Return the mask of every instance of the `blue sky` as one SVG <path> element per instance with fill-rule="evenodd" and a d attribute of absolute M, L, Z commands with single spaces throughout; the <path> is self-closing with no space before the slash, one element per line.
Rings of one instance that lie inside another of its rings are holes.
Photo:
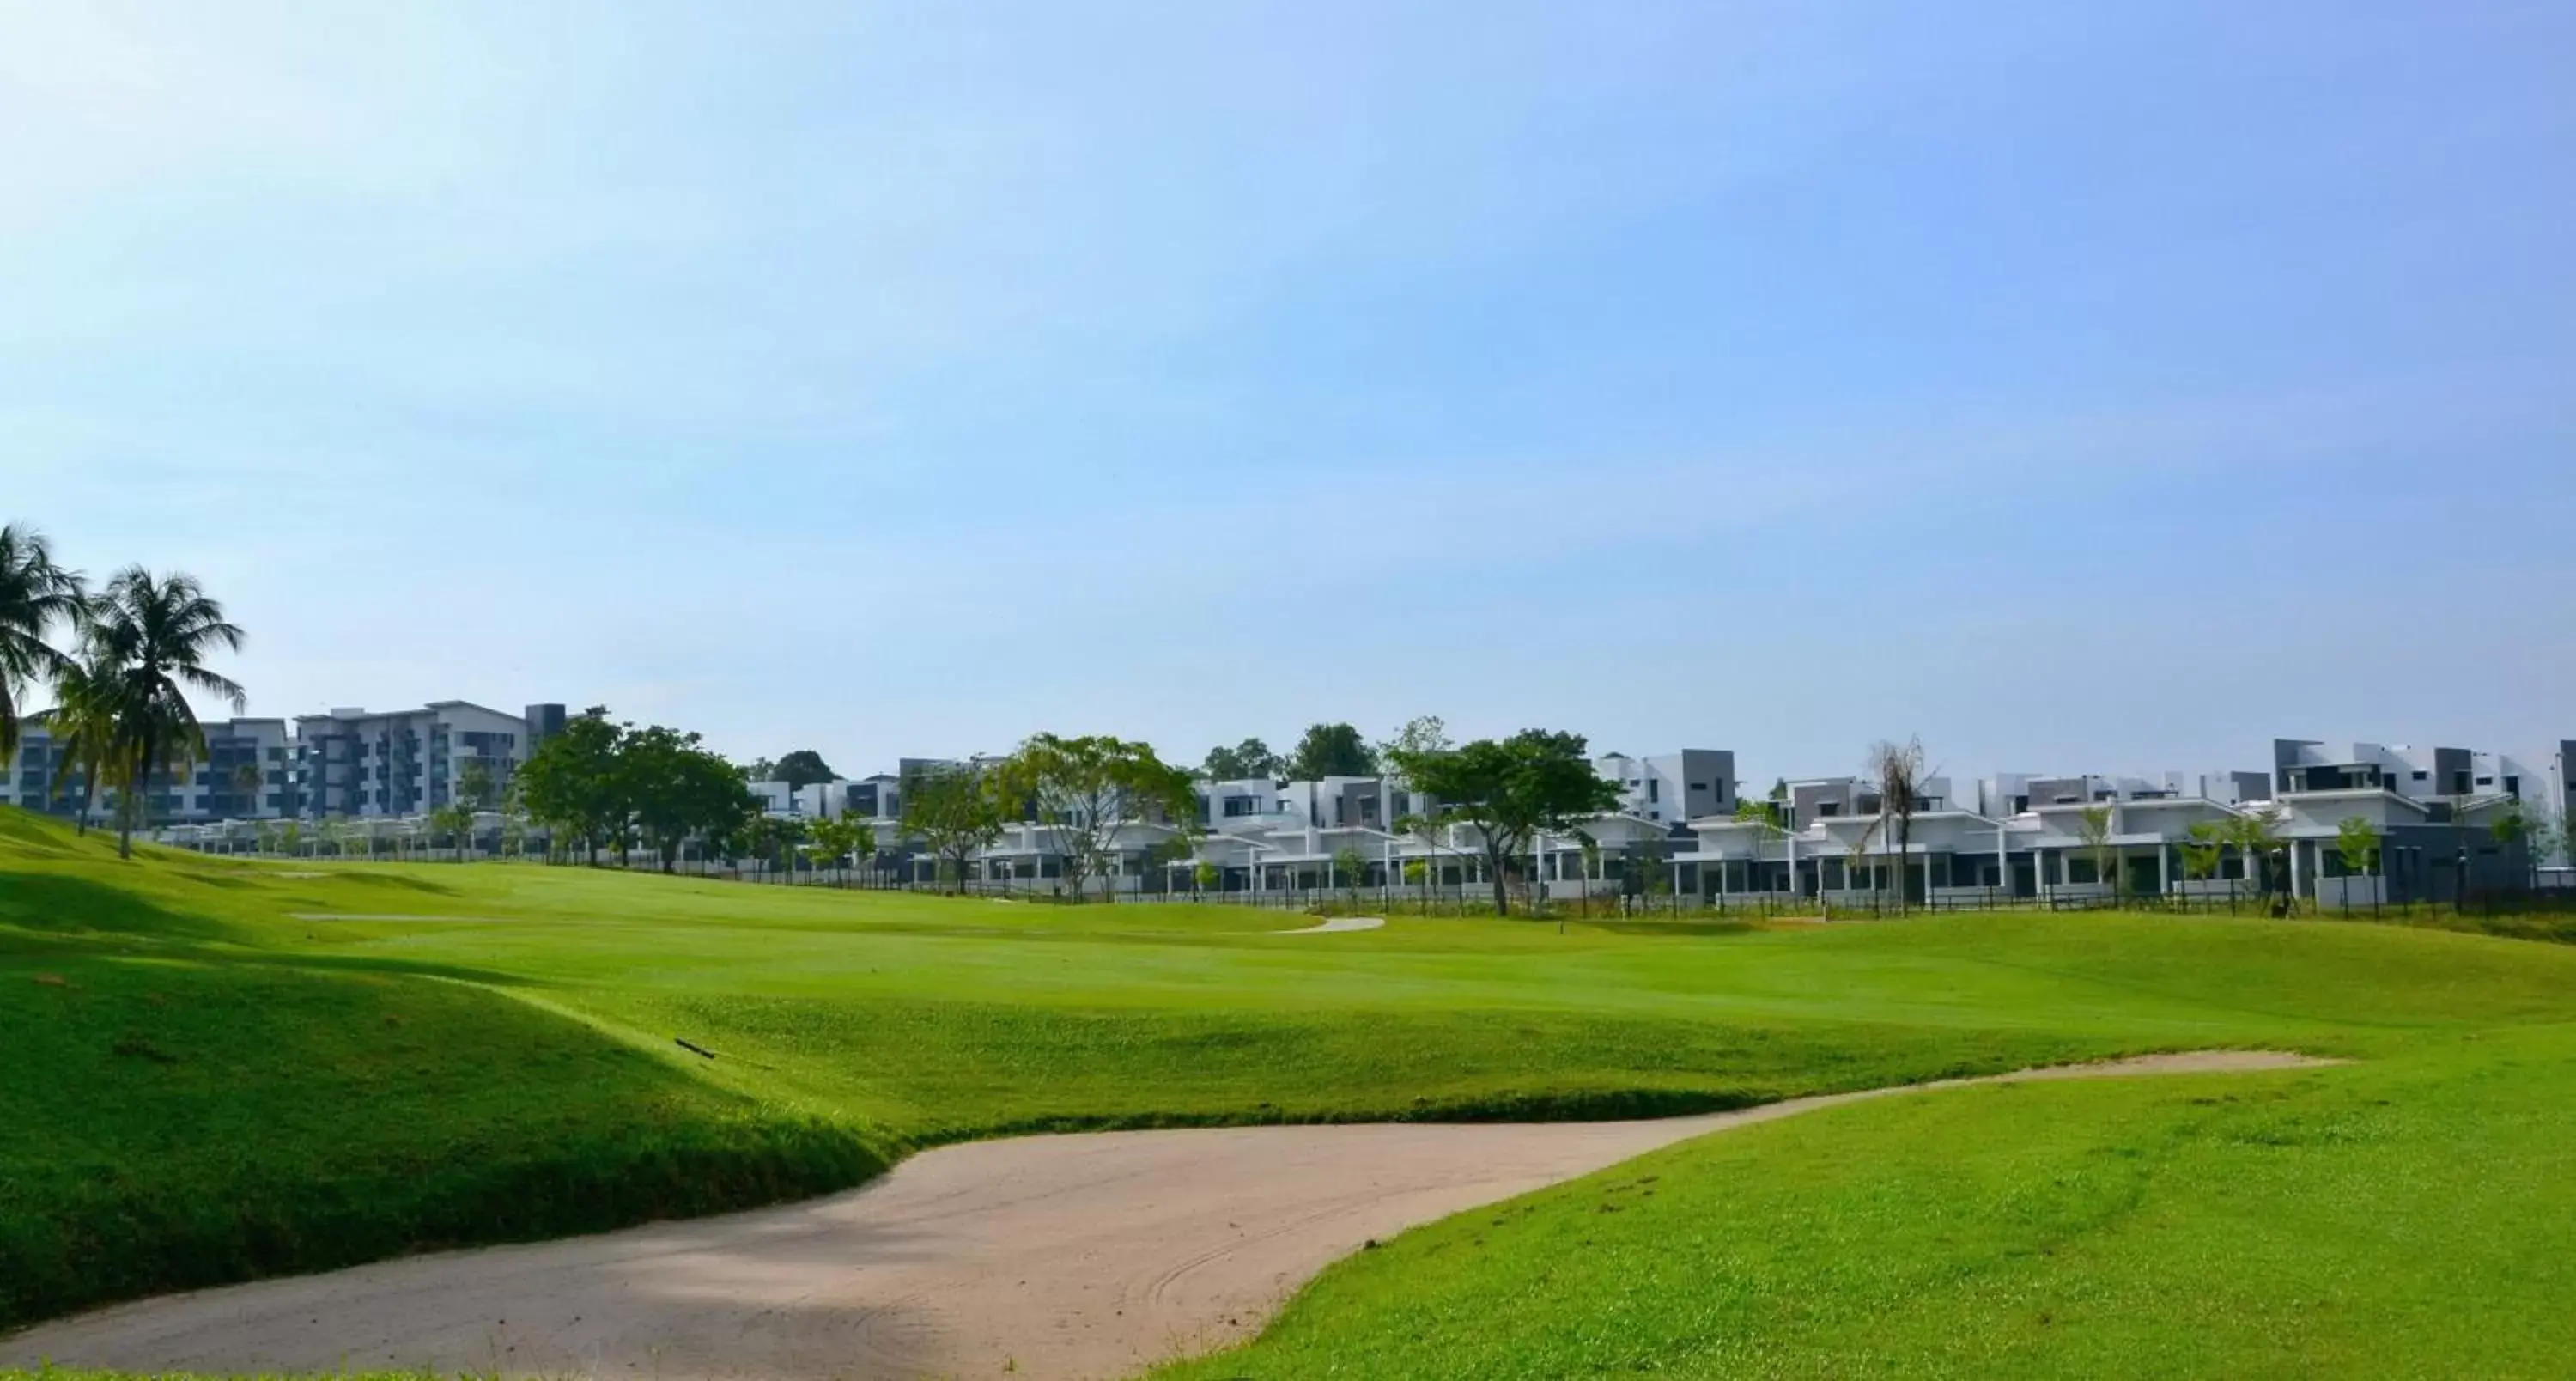
<path fill-rule="evenodd" d="M 1466 734 L 1568 726 L 1605 748 L 1734 747 L 1747 777 L 1854 771 L 1869 740 L 1915 732 L 1953 773 L 2261 764 L 2272 734 L 2520 745 L 2576 735 L 2576 84 L 2576 8 L 2563 3 L 1398 4 L 78 4 L 0 0 L 0 515 L 35 521 L 95 571 L 133 560 L 198 572 L 253 633 L 237 669 L 261 714 L 460 697 L 503 706 L 554 698 L 695 728 L 743 757 L 813 743 L 847 771 L 908 754 L 998 750 L 1035 728 L 1143 735 L 1175 755 L 1336 718 L 1379 732 L 1426 712 Z"/>

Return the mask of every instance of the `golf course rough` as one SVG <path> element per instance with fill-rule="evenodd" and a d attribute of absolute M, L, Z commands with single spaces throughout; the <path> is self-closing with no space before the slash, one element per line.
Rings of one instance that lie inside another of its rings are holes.
<path fill-rule="evenodd" d="M 1059 908 L 733 885 L 528 866 L 224 862 L 154 853 L 126 864 L 63 826 L 0 810 L 0 1319 L 24 1323 L 111 1299 L 448 1246 L 534 1238 L 805 1196 L 857 1183 L 917 1146 L 1015 1131 L 1330 1120 L 1610 1117 L 1718 1110 L 1786 1097 L 2155 1051 L 2275 1047 L 2356 1061 L 2330 1070 L 1980 1089 L 1841 1107 L 1696 1143 L 1401 1236 L 1332 1268 L 1248 1348 L 1173 1374 L 1230 1375 L 2553 1375 L 2576 1349 L 2566 1241 L 2576 1240 L 2576 950 L 2372 924 L 2007 914 L 1803 930 L 1641 922 L 1554 925 L 1406 917 L 1364 934 L 1276 936 L 1277 914 L 1164 904 Z"/>

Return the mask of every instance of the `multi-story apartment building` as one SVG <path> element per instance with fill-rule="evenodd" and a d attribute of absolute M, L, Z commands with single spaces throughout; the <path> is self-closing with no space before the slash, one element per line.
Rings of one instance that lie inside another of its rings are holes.
<path fill-rule="evenodd" d="M 142 789 L 143 819 L 152 827 L 285 818 L 400 819 L 466 800 L 470 783 L 487 779 L 494 800 L 545 733 L 559 732 L 566 718 L 561 704 L 534 705 L 518 716 L 460 701 L 445 701 L 387 715 L 349 709 L 295 719 L 242 718 L 204 722 L 205 751 L 178 774 L 155 773 Z M 28 721 L 16 759 L 0 771 L 0 803 L 67 816 L 81 810 L 86 784 L 40 715 Z M 114 793 L 102 790 L 94 806 L 102 816 L 113 814 Z"/>
<path fill-rule="evenodd" d="M 242 718 L 202 723 L 207 753 L 179 773 L 155 772 L 143 789 L 144 818 L 150 822 L 277 818 L 295 811 L 300 794 L 293 744 L 284 720 Z M 0 803 L 57 815 L 75 815 L 82 809 L 88 786 L 80 768 L 54 738 L 47 718 L 35 717 L 24 726 L 18 752 L 0 784 Z M 115 792 L 103 789 L 91 804 L 103 818 L 114 813 Z"/>
<path fill-rule="evenodd" d="M 296 735 L 304 785 L 302 814 L 309 817 L 396 818 L 421 814 L 467 800 L 478 775 L 494 800 L 541 736 L 532 723 L 558 733 L 566 719 L 561 705 L 536 705 L 518 716 L 461 701 L 440 701 L 415 709 L 378 714 L 355 708 L 297 718 Z"/>

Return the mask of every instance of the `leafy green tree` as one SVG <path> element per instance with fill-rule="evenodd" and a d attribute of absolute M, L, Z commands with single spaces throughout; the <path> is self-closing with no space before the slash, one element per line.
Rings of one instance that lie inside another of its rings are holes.
<path fill-rule="evenodd" d="M 1350 901 L 1356 905 L 1365 882 L 1367 858 L 1355 847 L 1346 846 L 1334 853 L 1332 862 Z"/>
<path fill-rule="evenodd" d="M 2489 832 L 2504 854 L 2510 856 L 2518 845 L 2523 846 L 2527 867 L 2536 859 L 2537 851 L 2534 842 L 2536 831 L 2533 821 L 2519 801 L 2515 801 L 2490 821 Z"/>
<path fill-rule="evenodd" d="M 56 669 L 54 684 L 56 705 L 47 722 L 58 756 L 47 794 L 59 794 L 76 770 L 81 778 L 82 794 L 77 833 L 87 833 L 102 786 L 122 790 L 123 760 L 118 747 L 124 716 L 121 701 L 125 686 L 114 668 L 93 652 L 83 658 L 65 662 Z"/>
<path fill-rule="evenodd" d="M 758 808 L 737 767 L 702 747 L 701 735 L 656 725 L 638 729 L 630 725 L 620 731 L 614 745 L 610 798 L 643 837 L 665 873 L 673 871 L 681 849 L 692 838 L 717 838 L 738 829 Z"/>
<path fill-rule="evenodd" d="M 1620 788 L 1593 772 L 1582 735 L 1532 729 L 1503 740 L 1479 740 L 1455 749 L 1421 752 L 1399 746 L 1389 759 L 1408 784 L 1440 801 L 1448 820 L 1474 827 L 1490 874 L 1497 914 L 1509 914 L 1507 875 L 1540 833 L 1565 833 L 1620 804 Z"/>
<path fill-rule="evenodd" d="M 2382 834 L 2378 826 L 2367 818 L 2358 815 L 2345 818 L 2338 824 L 2337 849 L 2346 870 L 2369 878 L 2376 875 L 2381 850 Z M 2348 892 L 2345 907 L 2349 910 Z"/>
<path fill-rule="evenodd" d="M 1236 780 L 1275 779 L 1281 775 L 1282 761 L 1258 736 L 1244 740 L 1234 748 L 1218 747 L 1209 751 L 1200 769 L 1200 775 L 1206 779 L 1219 781 Z"/>
<path fill-rule="evenodd" d="M 277 841 L 280 852 L 289 856 L 301 856 L 303 829 L 300 821 L 290 818 L 280 823 L 277 834 Z"/>
<path fill-rule="evenodd" d="M 1345 722 L 1311 725 L 1291 753 L 1284 772 L 1291 780 L 1318 780 L 1334 776 L 1362 777 L 1375 775 L 1379 769 L 1378 754 L 1361 735 L 1357 728 Z"/>
<path fill-rule="evenodd" d="M 457 792 L 460 802 L 477 811 L 494 809 L 498 803 L 500 793 L 492 767 L 487 761 L 478 759 L 467 762 L 459 771 Z"/>
<path fill-rule="evenodd" d="M 1193 881 L 1196 892 L 1205 893 L 1219 890 L 1223 882 L 1223 871 L 1214 861 L 1200 860 L 1193 869 Z"/>
<path fill-rule="evenodd" d="M 21 735 L 21 699 L 35 683 L 52 681 L 71 664 L 71 658 L 47 640 L 55 624 L 76 632 L 88 609 L 79 575 L 56 564 L 48 540 L 32 528 L 16 524 L 0 526 L 0 770 L 13 766 Z"/>
<path fill-rule="evenodd" d="M 1158 820 L 1183 825 L 1196 819 L 1196 801 L 1187 772 L 1165 765 L 1147 744 L 1101 735 L 1070 738 L 1044 732 L 1033 736 L 996 770 L 1005 794 L 1032 802 L 1056 846 L 1068 895 L 1079 898 L 1089 877 L 1104 877 L 1104 896 L 1113 896 L 1117 837 L 1128 826 Z"/>
<path fill-rule="evenodd" d="M 920 769 L 904 784 L 899 828 L 906 837 L 919 840 L 937 862 L 940 874 L 955 888 L 962 888 L 967 868 L 974 855 L 1000 839 L 1009 818 L 995 774 L 984 764 L 968 763 Z"/>
<path fill-rule="evenodd" d="M 2274 888 L 2273 862 L 2283 845 L 2279 835 L 2282 817 L 2279 807 L 2266 803 L 2246 808 L 2231 821 L 2228 828 L 2231 843 L 2236 846 L 2249 874 L 2255 878 L 2258 900 L 2269 900 Z"/>
<path fill-rule="evenodd" d="M 783 781 L 793 790 L 801 790 L 807 786 L 839 780 L 839 776 L 816 750 L 800 749 L 785 754 L 774 764 L 775 780 Z"/>
<path fill-rule="evenodd" d="M 2202 821 L 2188 826 L 2185 840 L 2178 845 L 2184 875 L 2187 880 L 2206 881 L 2216 876 L 2221 867 L 2226 841 L 2226 827 L 2217 821 Z"/>
<path fill-rule="evenodd" d="M 2096 881 L 2111 887 L 2116 896 L 2116 888 L 2111 855 L 2111 840 L 2113 836 L 2113 810 L 2107 806 L 2098 805 L 2085 807 L 2078 812 L 2077 834 L 2094 866 Z"/>
<path fill-rule="evenodd" d="M 806 821 L 791 818 L 758 814 L 735 833 L 753 855 L 781 870 L 782 880 L 793 880 L 788 864 L 791 854 L 807 835 Z"/>
<path fill-rule="evenodd" d="M 873 853 L 875 845 L 873 829 L 855 817 L 819 818 L 809 824 L 807 850 L 809 856 L 818 868 L 843 868 L 848 860 Z"/>
<path fill-rule="evenodd" d="M 158 578 L 140 566 L 118 571 L 89 605 L 86 640 L 93 655 L 113 670 L 119 684 L 116 696 L 119 718 L 116 746 L 124 761 L 129 807 L 121 812 L 119 857 L 130 857 L 132 832 L 154 772 L 182 773 L 206 753 L 203 731 L 185 693 L 191 689 L 222 698 L 239 714 L 247 703 L 243 687 L 208 667 L 206 659 L 219 650 L 239 651 L 246 638 L 192 577 L 180 573 Z"/>
<path fill-rule="evenodd" d="M 458 802 L 430 811 L 429 822 L 434 833 L 448 836 L 454 851 L 454 861 L 461 863 L 465 861 L 471 842 L 476 813 L 471 806 Z"/>
<path fill-rule="evenodd" d="M 579 842 L 585 862 L 595 867 L 600 847 L 625 835 L 630 813 L 619 765 L 623 731 L 608 719 L 605 707 L 593 707 L 542 742 L 516 773 L 516 784 L 526 811 L 560 842 Z"/>

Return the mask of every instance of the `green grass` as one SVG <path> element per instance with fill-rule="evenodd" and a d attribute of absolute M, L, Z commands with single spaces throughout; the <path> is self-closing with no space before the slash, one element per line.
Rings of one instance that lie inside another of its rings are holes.
<path fill-rule="evenodd" d="M 120 864 L 103 842 L 0 810 L 0 1323 L 153 1290 L 756 1203 L 848 1185 L 917 1145 L 1025 1129 L 1346 1118 L 1624 1115 L 1675 1112 L 2105 1055 L 2215 1046 L 2287 1046 L 2360 1061 L 2331 1071 L 1966 1091 L 1858 1105 L 1675 1148 L 1644 1163 L 1404 1237 L 1328 1273 L 1258 1344 L 1179 1375 L 2247 1374 L 2330 1371 L 2511 1375 L 2569 1347 L 2556 1243 L 2576 1237 L 2562 1107 L 2576 1090 L 2576 950 L 2428 930 L 2340 923 L 2021 914 L 1813 928 L 1401 919 L 1379 932 L 1287 939 L 1280 914 L 1185 906 L 1051 907 L 771 888 L 521 866 L 290 866 L 157 856 Z M 438 921 L 296 920 L 298 914 L 440 916 Z"/>

